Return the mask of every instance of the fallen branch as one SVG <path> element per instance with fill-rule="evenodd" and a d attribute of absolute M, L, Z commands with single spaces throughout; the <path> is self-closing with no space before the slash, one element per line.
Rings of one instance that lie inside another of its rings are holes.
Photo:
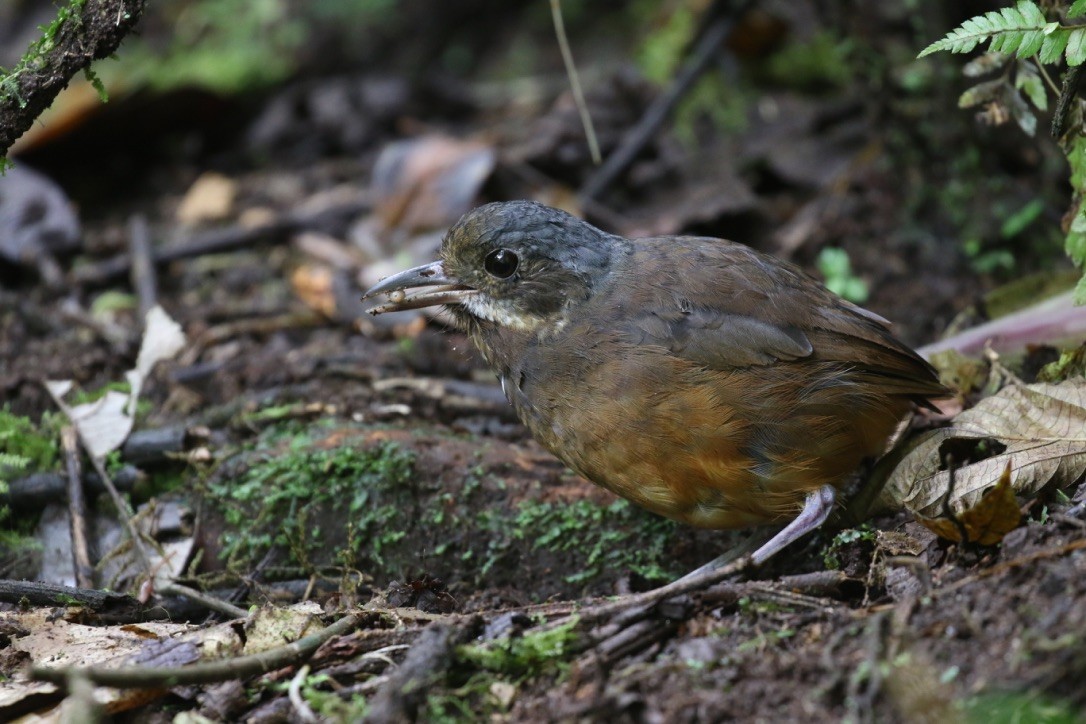
<path fill-rule="evenodd" d="M 168 246 L 152 248 L 151 258 L 155 266 L 183 259 L 237 250 L 258 243 L 282 243 L 298 232 L 310 229 L 338 228 L 370 207 L 368 199 L 337 204 L 316 210 L 294 211 L 267 223 L 255 226 L 233 226 L 198 232 Z M 125 253 L 97 263 L 77 268 L 72 275 L 74 283 L 84 285 L 99 285 L 114 281 L 126 275 L 133 263 L 131 255 Z"/>
<path fill-rule="evenodd" d="M 12 145 L 52 103 L 77 72 L 88 68 L 92 62 L 112 55 L 140 19 L 146 0 L 86 0 L 81 3 L 72 2 L 59 10 L 56 21 L 45 30 L 42 39 L 33 45 L 13 71 L 0 79 L 0 156 L 6 155 Z"/>
<path fill-rule="evenodd" d="M 65 667 L 61 668 L 34 666 L 30 671 L 31 678 L 64 686 L 72 675 L 83 677 L 96 685 L 120 688 L 168 688 L 176 686 L 203 684 L 255 676 L 300 663 L 313 654 L 322 644 L 335 637 L 347 634 L 358 625 L 364 613 L 352 613 L 320 631 L 302 638 L 295 642 L 253 655 L 215 661 L 181 667 L 152 667 L 136 666 L 111 669 L 96 667 Z"/>

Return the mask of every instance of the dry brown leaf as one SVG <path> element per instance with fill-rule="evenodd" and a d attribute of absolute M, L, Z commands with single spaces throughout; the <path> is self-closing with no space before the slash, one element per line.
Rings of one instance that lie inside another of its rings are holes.
<path fill-rule="evenodd" d="M 1001 541 L 1004 536 L 1020 524 L 1021 515 L 1011 483 L 1011 469 L 1009 463 L 996 485 L 987 491 L 975 505 L 957 516 L 957 521 L 946 517 L 930 518 L 918 515 L 917 520 L 930 530 L 942 538 L 961 543 L 963 530 L 969 542 L 978 543 L 982 545 L 993 545 Z"/>
<path fill-rule="evenodd" d="M 309 307 L 331 318 L 336 314 L 336 302 L 333 285 L 334 281 L 332 271 L 326 267 L 318 265 L 307 264 L 299 267 L 291 274 L 290 282 L 295 295 L 299 298 Z"/>
<path fill-rule="evenodd" d="M 237 191 L 237 182 L 223 175 L 213 172 L 207 172 L 200 176 L 187 191 L 176 212 L 176 218 L 182 225 L 193 225 L 226 219 L 232 212 Z"/>
<path fill-rule="evenodd" d="M 376 198 L 375 213 L 386 229 L 396 228 L 410 233 L 446 227 L 471 208 L 478 192 L 496 165 L 496 153 L 490 144 L 476 140 L 461 140 L 438 135 L 393 142 L 385 147 L 376 161 L 373 173 L 373 187 Z"/>
<path fill-rule="evenodd" d="M 958 416 L 949 427 L 933 431 L 916 443 L 892 472 L 876 504 L 881 509 L 906 509 L 929 518 L 941 514 L 944 498 L 951 492 L 950 507 L 958 514 L 976 506 L 985 492 L 996 485 L 1005 469 L 1010 466 L 1010 487 L 1017 494 L 1032 494 L 1051 483 L 1060 487 L 1072 484 L 1086 471 L 1086 380 L 1077 379 L 1058 384 L 1011 385 Z M 960 452 L 956 456 L 954 490 L 950 491 L 950 474 L 942 465 L 941 451 L 948 448 L 961 451 L 975 446 L 994 448 L 994 454 L 971 463 Z"/>

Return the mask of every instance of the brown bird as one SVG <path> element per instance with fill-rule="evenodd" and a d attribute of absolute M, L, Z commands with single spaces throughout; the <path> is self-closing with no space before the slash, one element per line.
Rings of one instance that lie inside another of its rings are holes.
<path fill-rule="evenodd" d="M 387 293 L 391 302 L 371 310 L 375 314 L 444 304 L 497 373 L 511 405 L 538 441 L 583 477 L 658 514 L 701 528 L 734 528 L 789 521 L 787 526 L 751 556 L 757 564 L 821 524 L 832 510 L 837 488 L 863 459 L 881 454 L 897 424 L 915 404 L 947 395 L 930 365 L 889 333 L 887 320 L 838 297 L 797 267 L 730 241 L 690 236 L 626 239 L 602 231 L 566 213 L 536 203 L 520 201 L 488 204 L 466 214 L 444 236 L 440 261 L 395 274 L 367 291 L 365 297 Z"/>

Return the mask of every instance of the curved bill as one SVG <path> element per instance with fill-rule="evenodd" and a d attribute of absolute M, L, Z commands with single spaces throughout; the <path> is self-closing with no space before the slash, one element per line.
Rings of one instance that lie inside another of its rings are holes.
<path fill-rule="evenodd" d="M 388 312 L 402 311 L 443 304 L 459 304 L 467 297 L 478 293 L 476 290 L 461 284 L 457 280 L 446 275 L 441 261 L 409 269 L 386 278 L 365 292 L 362 297 L 363 301 L 378 294 L 389 294 L 390 302 L 369 310 L 371 314 L 376 315 Z M 422 288 L 422 292 L 406 295 L 405 290 Z"/>

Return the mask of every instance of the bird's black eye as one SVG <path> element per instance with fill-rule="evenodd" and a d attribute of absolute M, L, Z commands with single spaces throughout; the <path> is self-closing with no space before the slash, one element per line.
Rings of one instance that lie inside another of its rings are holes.
<path fill-rule="evenodd" d="M 498 249 L 488 254 L 484 261 L 484 267 L 487 272 L 493 276 L 500 279 L 507 279 L 515 273 L 519 264 L 519 259 L 516 253 L 507 249 Z"/>

